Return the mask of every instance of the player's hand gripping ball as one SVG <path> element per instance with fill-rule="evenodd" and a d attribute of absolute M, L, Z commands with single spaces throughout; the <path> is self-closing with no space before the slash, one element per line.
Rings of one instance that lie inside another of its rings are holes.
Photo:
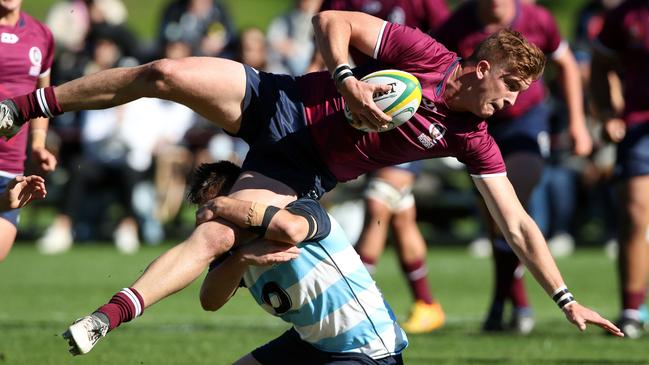
<path fill-rule="evenodd" d="M 360 80 L 373 84 L 391 85 L 391 90 L 385 93 L 378 93 L 373 96 L 373 100 L 382 111 L 392 117 L 392 121 L 388 123 L 388 127 L 377 130 L 360 122 L 354 121 L 346 104 L 344 108 L 345 115 L 349 123 L 355 128 L 364 132 L 383 132 L 391 130 L 406 122 L 414 115 L 420 104 L 422 97 L 422 91 L 421 86 L 417 78 L 410 73 L 398 70 L 389 69 L 374 72 L 365 76 Z"/>

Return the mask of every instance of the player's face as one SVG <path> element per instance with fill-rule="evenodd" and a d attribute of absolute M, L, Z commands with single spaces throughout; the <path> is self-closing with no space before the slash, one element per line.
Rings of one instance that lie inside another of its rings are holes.
<path fill-rule="evenodd" d="M 525 80 L 499 67 L 492 67 L 486 66 L 477 70 L 479 82 L 477 89 L 477 93 L 472 111 L 477 115 L 483 118 L 487 118 L 493 115 L 497 111 L 501 110 L 514 104 L 519 93 L 529 87 L 531 80 Z"/>
<path fill-rule="evenodd" d="M 22 0 L 0 0 L 0 11 L 6 12 L 10 12 L 19 10 L 21 6 Z"/>

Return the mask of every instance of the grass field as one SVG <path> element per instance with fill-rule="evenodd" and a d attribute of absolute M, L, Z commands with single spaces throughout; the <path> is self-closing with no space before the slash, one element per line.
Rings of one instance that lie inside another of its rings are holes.
<path fill-rule="evenodd" d="M 99 343 L 93 352 L 83 357 L 73 358 L 66 351 L 67 345 L 60 335 L 70 321 L 95 309 L 121 287 L 129 285 L 143 268 L 166 247 L 146 247 L 136 256 L 121 256 L 109 245 L 81 246 L 62 256 L 52 257 L 39 256 L 31 244 L 18 244 L 11 253 L 7 262 L 0 264 L 0 364 L 130 364 L 141 365 L 164 364 L 228 364 L 255 347 L 283 332 L 288 326 L 256 307 L 251 297 L 243 290 L 218 313 L 202 312 L 197 301 L 198 283 L 151 308 L 135 322 L 123 325 Z M 405 352 L 406 363 L 411 365 L 446 364 L 544 364 L 649 364 L 647 338 L 636 341 L 620 340 L 603 335 L 601 330 L 593 328 L 581 334 L 563 319 L 563 315 L 532 280 L 528 284 L 538 323 L 532 335 L 524 338 L 508 335 L 484 335 L 478 330 L 491 286 L 491 267 L 488 260 L 467 257 L 464 250 L 433 248 L 429 259 L 431 283 L 448 316 L 448 324 L 441 330 L 431 334 L 410 337 L 411 346 Z M 613 262 L 604 257 L 601 250 L 581 250 L 573 257 L 558 261 L 567 281 L 579 300 L 592 306 L 607 316 L 616 315 L 617 303 Z M 392 252 L 388 252 L 380 264 L 377 281 L 400 319 L 408 313 L 409 297 Z"/>

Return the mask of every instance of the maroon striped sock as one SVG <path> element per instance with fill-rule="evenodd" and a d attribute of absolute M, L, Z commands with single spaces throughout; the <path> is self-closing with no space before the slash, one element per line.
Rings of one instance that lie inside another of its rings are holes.
<path fill-rule="evenodd" d="M 119 326 L 121 323 L 130 321 L 143 313 L 144 307 L 144 302 L 140 294 L 133 288 L 124 288 L 113 296 L 108 303 L 97 309 L 97 311 L 106 315 L 109 320 L 109 331 Z"/>
<path fill-rule="evenodd" d="M 24 121 L 39 117 L 53 117 L 62 114 L 62 110 L 56 99 L 53 86 L 38 89 L 28 94 L 16 97 L 11 99 L 15 104 Z"/>
<path fill-rule="evenodd" d="M 374 274 L 376 270 L 376 266 L 377 260 L 366 256 L 362 255 L 359 253 L 360 258 L 366 268 L 370 274 Z"/>
<path fill-rule="evenodd" d="M 646 294 L 646 290 L 638 291 L 640 292 L 630 291 L 625 289 L 623 292 L 623 299 L 622 297 L 623 305 L 623 309 L 629 309 L 638 310 L 645 300 Z"/>
<path fill-rule="evenodd" d="M 523 275 L 525 270 L 523 265 L 519 264 L 514 273 L 514 277 L 511 284 L 510 292 L 512 303 L 515 308 L 525 308 L 529 307 L 529 304 L 525 289 Z"/>
<path fill-rule="evenodd" d="M 421 259 L 408 263 L 402 261 L 401 264 L 402 269 L 406 276 L 413 295 L 416 300 L 422 301 L 427 304 L 433 304 L 433 299 L 428 285 L 427 276 L 427 268 L 425 260 Z"/>

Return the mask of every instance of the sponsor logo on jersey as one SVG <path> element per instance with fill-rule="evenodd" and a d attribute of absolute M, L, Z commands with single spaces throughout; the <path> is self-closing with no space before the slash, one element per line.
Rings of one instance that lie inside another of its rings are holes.
<path fill-rule="evenodd" d="M 32 65 L 29 70 L 29 75 L 32 76 L 39 76 L 41 71 L 42 61 L 42 54 L 41 50 L 37 47 L 32 47 L 29 51 L 29 58 Z"/>
<path fill-rule="evenodd" d="M 3 32 L 0 36 L 0 42 L 3 43 L 10 44 L 14 44 L 18 42 L 19 41 L 19 37 L 15 34 L 11 33 L 7 33 Z"/>

